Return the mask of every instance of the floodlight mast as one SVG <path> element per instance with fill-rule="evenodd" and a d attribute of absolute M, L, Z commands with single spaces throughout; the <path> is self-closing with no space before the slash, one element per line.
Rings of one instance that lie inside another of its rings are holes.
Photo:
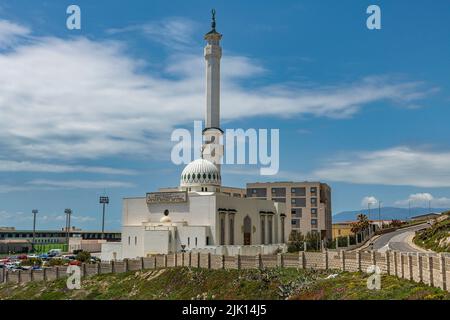
<path fill-rule="evenodd" d="M 100 196 L 99 201 L 100 204 L 102 204 L 102 237 L 104 240 L 105 236 L 105 229 L 104 231 L 105 223 L 105 210 L 106 204 L 109 204 L 109 197 L 107 196 Z"/>

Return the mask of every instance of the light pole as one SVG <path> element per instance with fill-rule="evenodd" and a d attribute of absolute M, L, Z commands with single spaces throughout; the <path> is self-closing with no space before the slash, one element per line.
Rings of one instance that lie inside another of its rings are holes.
<path fill-rule="evenodd" d="M 100 196 L 99 201 L 100 205 L 101 203 L 103 208 L 102 217 L 102 237 L 104 240 L 105 236 L 104 232 L 105 220 L 105 210 L 106 204 L 109 204 L 109 197 L 107 196 Z"/>
<path fill-rule="evenodd" d="M 70 230 L 70 217 L 72 213 L 72 210 L 70 209 L 65 209 L 66 219 L 66 231 L 67 245 L 69 244 Z"/>
<path fill-rule="evenodd" d="M 369 200 L 368 205 L 368 214 L 369 230 L 369 238 L 371 234 L 371 224 L 370 220 L 371 210 L 371 203 Z"/>
<path fill-rule="evenodd" d="M 408 218 L 412 217 L 411 216 L 411 200 L 409 200 L 408 203 L 408 213 L 409 217 Z"/>
<path fill-rule="evenodd" d="M 36 216 L 38 212 L 37 208 L 32 210 L 33 218 L 33 233 L 32 248 L 32 252 L 34 252 L 35 248 L 35 238 L 36 222 Z"/>
<path fill-rule="evenodd" d="M 378 201 L 378 206 L 379 204 L 378 208 L 378 212 L 380 227 L 381 225 L 380 229 L 382 229 L 383 224 L 381 220 L 381 207 L 382 201 Z"/>

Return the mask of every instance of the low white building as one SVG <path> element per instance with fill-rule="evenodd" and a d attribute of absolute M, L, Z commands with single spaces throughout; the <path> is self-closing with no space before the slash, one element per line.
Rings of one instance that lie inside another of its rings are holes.
<path fill-rule="evenodd" d="M 271 253 L 280 248 L 284 250 L 284 245 L 290 232 L 290 225 L 285 216 L 285 204 L 267 200 L 235 197 L 221 193 L 220 180 L 220 173 L 214 164 L 204 159 L 198 159 L 189 164 L 183 171 L 179 191 L 171 192 L 160 192 L 148 193 L 146 197 L 127 198 L 123 199 L 122 230 L 122 242 L 102 244 L 102 260 L 143 257 L 153 254 L 162 254 L 184 251 L 199 250 L 225 254 L 232 254 L 250 252 Z M 252 246 L 252 248 L 240 248 L 243 246 Z"/>

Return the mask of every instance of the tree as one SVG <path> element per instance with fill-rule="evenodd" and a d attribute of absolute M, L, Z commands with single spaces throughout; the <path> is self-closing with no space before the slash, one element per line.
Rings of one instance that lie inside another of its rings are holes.
<path fill-rule="evenodd" d="M 351 226 L 351 231 L 356 234 L 363 231 L 369 227 L 369 221 L 366 215 L 364 214 L 359 214 L 357 217 L 357 221 L 352 223 Z"/>
<path fill-rule="evenodd" d="M 89 252 L 85 251 L 79 251 L 76 256 L 76 260 L 80 261 L 81 262 L 89 262 L 91 258 L 91 254 Z"/>
<path fill-rule="evenodd" d="M 288 252 L 297 252 L 303 249 L 303 242 L 305 241 L 305 237 L 299 232 L 295 230 L 293 230 L 290 235 L 289 237 Z"/>
<path fill-rule="evenodd" d="M 393 219 L 390 224 L 393 227 L 399 227 L 403 225 L 403 222 L 399 220 Z"/>

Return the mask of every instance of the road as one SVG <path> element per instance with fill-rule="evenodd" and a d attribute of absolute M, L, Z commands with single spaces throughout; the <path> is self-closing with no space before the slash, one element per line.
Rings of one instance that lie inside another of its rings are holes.
<path fill-rule="evenodd" d="M 425 227 L 429 227 L 427 223 L 407 228 L 396 230 L 396 231 L 381 235 L 380 237 L 373 241 L 373 249 L 381 252 L 385 252 L 387 250 L 395 250 L 403 252 L 426 252 L 426 250 L 422 250 L 414 247 L 409 244 L 408 238 L 412 239 L 411 238 L 417 230 L 422 229 Z"/>

